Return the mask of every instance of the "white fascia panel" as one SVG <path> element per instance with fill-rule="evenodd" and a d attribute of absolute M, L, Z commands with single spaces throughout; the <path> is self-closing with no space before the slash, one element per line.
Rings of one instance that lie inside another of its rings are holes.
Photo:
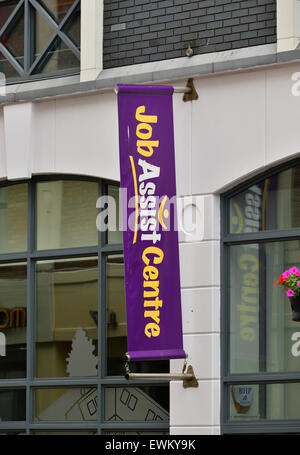
<path fill-rule="evenodd" d="M 33 116 L 34 110 L 33 103 L 24 103 L 22 104 L 13 104 L 4 106 L 4 123 L 5 149 L 7 169 L 7 176 L 8 180 L 15 180 L 31 178 L 32 170 L 32 136 Z"/>

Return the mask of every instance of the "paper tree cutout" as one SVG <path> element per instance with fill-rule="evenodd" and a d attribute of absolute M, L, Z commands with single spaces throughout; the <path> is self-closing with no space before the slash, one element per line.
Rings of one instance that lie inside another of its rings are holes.
<path fill-rule="evenodd" d="M 85 331 L 80 327 L 76 332 L 74 338 L 72 342 L 72 349 L 68 356 L 66 360 L 67 364 L 67 373 L 72 377 L 95 376 L 97 375 L 97 367 L 98 359 L 93 353 L 95 346 L 93 346 L 93 342 L 86 335 Z"/>

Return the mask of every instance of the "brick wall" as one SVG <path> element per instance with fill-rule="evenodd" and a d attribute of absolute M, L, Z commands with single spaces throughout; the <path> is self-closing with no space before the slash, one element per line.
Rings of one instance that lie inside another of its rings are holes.
<path fill-rule="evenodd" d="M 194 55 L 266 44 L 276 42 L 276 0 L 174 0 L 153 1 L 149 0 L 104 0 L 104 68 L 109 68 L 187 56 L 185 52 L 189 44 L 193 49 Z"/>

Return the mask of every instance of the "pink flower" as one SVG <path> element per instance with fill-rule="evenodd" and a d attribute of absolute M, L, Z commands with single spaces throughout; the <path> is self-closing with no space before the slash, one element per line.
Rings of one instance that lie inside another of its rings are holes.
<path fill-rule="evenodd" d="M 294 295 L 294 291 L 290 289 L 286 292 L 286 294 L 288 297 L 292 297 Z"/>
<path fill-rule="evenodd" d="M 289 271 L 285 271 L 282 275 L 284 279 L 286 279 L 290 276 L 291 272 Z"/>
<path fill-rule="evenodd" d="M 300 282 L 297 282 L 297 285 L 300 289 Z"/>

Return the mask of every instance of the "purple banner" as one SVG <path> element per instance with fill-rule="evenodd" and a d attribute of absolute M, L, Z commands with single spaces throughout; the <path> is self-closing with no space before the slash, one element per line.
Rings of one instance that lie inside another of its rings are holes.
<path fill-rule="evenodd" d="M 119 133 L 121 189 L 127 188 L 127 199 L 122 190 L 123 235 L 124 249 L 128 352 L 131 360 L 186 358 L 183 350 L 178 239 L 176 211 L 176 190 L 174 144 L 173 111 L 172 99 L 173 87 L 159 86 L 131 86 L 119 86 L 118 97 Z"/>

